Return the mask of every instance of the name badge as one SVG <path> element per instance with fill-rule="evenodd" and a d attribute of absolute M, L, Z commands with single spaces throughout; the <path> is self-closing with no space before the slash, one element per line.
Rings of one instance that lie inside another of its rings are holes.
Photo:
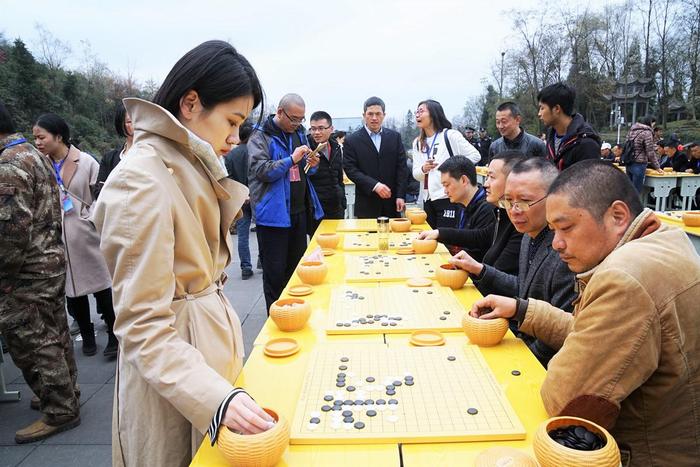
<path fill-rule="evenodd" d="M 293 165 L 289 170 L 289 178 L 290 182 L 297 182 L 301 180 L 300 175 L 300 170 L 298 165 Z"/>
<path fill-rule="evenodd" d="M 70 212 L 74 207 L 74 206 L 71 199 L 68 194 L 64 193 L 62 197 L 62 208 L 64 212 Z"/>
<path fill-rule="evenodd" d="M 456 213 L 455 210 L 444 210 L 443 213 L 443 218 L 448 218 L 452 219 L 455 218 Z"/>

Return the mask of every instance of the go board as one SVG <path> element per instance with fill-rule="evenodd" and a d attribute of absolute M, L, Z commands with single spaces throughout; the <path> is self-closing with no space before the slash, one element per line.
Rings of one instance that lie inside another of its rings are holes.
<path fill-rule="evenodd" d="M 377 223 L 376 219 L 343 219 L 338 222 L 336 229 L 337 232 L 366 232 L 377 231 Z"/>
<path fill-rule="evenodd" d="M 373 282 L 402 281 L 414 277 L 420 277 L 435 278 L 435 272 L 441 264 L 446 263 L 446 259 L 439 254 L 411 255 L 381 254 L 368 254 L 364 255 L 349 254 L 345 256 L 345 282 Z"/>
<path fill-rule="evenodd" d="M 378 251 L 378 237 L 376 232 L 363 232 L 361 233 L 348 233 L 344 234 L 343 247 L 345 251 Z M 389 233 L 389 249 L 393 250 L 401 248 L 412 248 L 412 241 L 418 237 L 419 232 L 393 232 Z M 439 243 L 435 252 L 439 253 L 444 252 L 449 252 L 443 244 Z"/>
<path fill-rule="evenodd" d="M 389 285 L 377 287 L 367 287 L 348 285 L 343 285 L 332 288 L 326 334 L 335 334 L 407 333 L 417 330 L 430 329 L 442 331 L 462 331 L 461 319 L 466 310 L 459 302 L 451 289 L 447 287 L 410 287 L 406 285 Z"/>
<path fill-rule="evenodd" d="M 457 442 L 525 439 L 526 431 L 476 346 L 410 347 L 389 347 L 384 344 L 326 343 L 317 345 L 313 350 L 291 428 L 290 444 L 360 444 Z"/>

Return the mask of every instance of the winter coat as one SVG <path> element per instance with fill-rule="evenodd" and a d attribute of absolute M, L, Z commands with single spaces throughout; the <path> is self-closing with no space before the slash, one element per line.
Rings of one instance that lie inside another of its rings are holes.
<path fill-rule="evenodd" d="M 328 142 L 331 149 L 330 156 L 330 160 L 324 155 L 319 155 L 319 162 L 314 173 L 308 178 L 310 178 L 325 214 L 331 214 L 344 211 L 346 207 L 345 190 L 343 180 L 343 164 L 342 149 L 332 137 Z M 315 149 L 316 144 L 310 139 L 310 148 Z"/>
<path fill-rule="evenodd" d="M 116 319 L 114 330 L 120 342 L 114 401 L 112 452 L 114 466 L 187 466 L 224 398 L 234 389 L 232 385 L 241 370 L 244 351 L 240 321 L 223 292 L 224 270 L 231 260 L 232 248 L 228 232 L 247 195 L 247 188 L 228 178 L 211 146 L 186 129 L 166 110 L 150 102 L 131 98 L 123 100 L 135 126 L 134 143 L 129 153 L 110 176 L 96 204 L 93 220 L 101 236 L 101 246 L 114 280 L 113 294 Z"/>
<path fill-rule="evenodd" d="M 522 127 L 520 133 L 514 140 L 509 140 L 502 136 L 491 143 L 488 153 L 489 157 L 485 165 L 488 165 L 493 157 L 508 150 L 515 150 L 519 151 L 528 157 L 546 157 L 546 144 L 537 137 L 526 132 Z"/>
<path fill-rule="evenodd" d="M 93 203 L 93 191 L 96 184 L 100 164 L 90 155 L 80 151 L 76 147 L 71 146 L 60 173 L 62 179 L 74 208 L 67 212 L 63 212 L 63 236 L 66 258 L 66 296 L 75 297 L 91 294 L 111 287 L 111 278 L 104 258 L 100 249 L 100 239 L 89 220 L 90 213 Z"/>
<path fill-rule="evenodd" d="M 700 259 L 685 233 L 680 229 L 662 225 L 651 210 L 646 209 L 633 221 L 616 247 L 598 266 L 577 276 L 579 295 L 575 302 L 573 315 L 562 311 L 543 301 L 530 299 L 520 330 L 540 339 L 559 351 L 550 361 L 541 393 L 545 408 L 551 416 L 570 415 L 588 419 L 608 428 L 622 450 L 631 449 L 631 466 L 697 466 L 700 456 L 700 318 L 697 307 L 700 302 Z"/>
<path fill-rule="evenodd" d="M 255 128 L 247 143 L 249 162 L 248 184 L 250 191 L 250 199 L 253 217 L 258 225 L 287 228 L 291 227 L 290 207 L 291 199 L 291 184 L 289 178 L 289 170 L 294 164 L 289 144 L 290 135 L 286 134 L 274 124 L 273 116 L 269 116 L 262 126 Z M 310 216 L 317 221 L 323 217 L 323 210 L 315 190 L 308 176 L 306 176 L 306 186 L 307 204 L 310 208 Z M 302 145 L 308 142 L 301 128 L 296 132 Z M 299 168 L 303 170 L 306 164 L 305 156 L 298 164 Z M 313 175 L 318 167 L 309 168 L 308 175 Z"/>
<path fill-rule="evenodd" d="M 655 145 L 653 137 L 653 131 L 651 127 L 640 123 L 634 123 L 629 131 L 626 141 L 633 140 L 634 156 L 634 162 L 649 165 L 655 169 L 659 169 L 659 165 L 655 149 Z"/>
<path fill-rule="evenodd" d="M 572 119 L 560 144 L 558 151 L 555 151 L 555 132 L 554 128 L 549 128 L 547 132 L 547 158 L 556 165 L 560 171 L 564 170 L 577 162 L 588 159 L 600 159 L 601 151 L 601 139 L 593 129 L 583 118 L 581 114 L 576 113 L 572 117 Z"/>
<path fill-rule="evenodd" d="M 445 143 L 445 137 L 449 141 L 452 151 L 452 155 L 459 155 L 467 157 L 475 166 L 480 160 L 480 153 L 456 130 L 446 129 L 427 139 L 426 149 L 422 149 L 420 141 L 416 138 L 413 143 L 412 150 L 413 160 L 414 164 L 412 169 L 414 178 L 419 181 L 423 190 L 425 186 L 424 182 L 426 175 L 423 171 L 423 166 L 426 162 L 429 154 L 425 153 L 430 150 L 430 146 L 434 139 L 433 153 L 432 157 L 436 163 L 436 167 L 429 171 L 427 193 L 424 193 L 424 200 L 436 200 L 448 198 L 441 182 L 441 173 L 438 168 L 442 163 L 451 157 L 448 149 Z"/>

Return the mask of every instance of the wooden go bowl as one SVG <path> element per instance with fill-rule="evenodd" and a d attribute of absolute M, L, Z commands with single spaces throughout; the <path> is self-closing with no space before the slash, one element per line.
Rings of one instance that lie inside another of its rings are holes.
<path fill-rule="evenodd" d="M 410 220 L 406 218 L 394 218 L 390 220 L 390 227 L 393 232 L 406 232 L 410 231 L 411 225 L 412 225 Z"/>
<path fill-rule="evenodd" d="M 437 247 L 437 240 L 419 239 L 412 239 L 412 247 L 416 255 L 417 254 L 429 254 L 434 253 Z"/>
<path fill-rule="evenodd" d="M 468 312 L 465 313 L 462 321 L 463 329 L 472 344 L 475 344 L 481 347 L 487 347 L 496 345 L 500 343 L 509 327 L 507 320 L 502 318 L 488 319 L 481 319 L 472 317 Z"/>
<path fill-rule="evenodd" d="M 270 307 L 270 317 L 282 332 L 293 332 L 302 329 L 309 319 L 311 312 L 311 307 L 305 300 L 297 298 L 286 298 L 275 301 Z"/>
<path fill-rule="evenodd" d="M 415 209 L 413 210 L 407 210 L 406 213 L 407 218 L 411 221 L 412 224 L 424 224 L 427 219 L 427 214 L 424 210 Z"/>
<path fill-rule="evenodd" d="M 326 276 L 328 271 L 328 267 L 325 263 L 317 261 L 307 261 L 299 264 L 297 268 L 296 273 L 303 283 L 313 285 L 318 285 L 322 283 Z"/>
<path fill-rule="evenodd" d="M 340 240 L 340 236 L 336 233 L 321 233 L 317 235 L 316 240 L 319 246 L 323 248 L 327 248 L 334 249 L 338 246 Z"/>
<path fill-rule="evenodd" d="M 435 271 L 436 278 L 441 285 L 449 287 L 454 290 L 462 289 L 468 278 L 468 274 L 465 270 L 460 269 L 453 265 L 449 264 L 443 264 Z"/>
<path fill-rule="evenodd" d="M 278 463 L 285 451 L 289 443 L 290 431 L 290 426 L 287 420 L 268 408 L 263 409 L 277 422 L 272 428 L 262 433 L 247 435 L 237 434 L 223 425 L 220 429 L 217 442 L 217 446 L 230 465 L 238 467 L 271 467 Z"/>
<path fill-rule="evenodd" d="M 683 223 L 687 226 L 692 227 L 700 227 L 700 211 L 688 211 L 683 213 L 682 218 Z"/>
<path fill-rule="evenodd" d="M 618 467 L 620 463 L 620 452 L 614 439 L 606 429 L 592 422 L 581 418 L 564 416 L 551 418 L 541 423 L 535 434 L 533 448 L 537 459 L 542 467 L 559 467 L 564 465 L 574 467 Z M 604 439 L 605 445 L 600 449 L 593 451 L 585 451 L 573 449 L 560 445 L 549 436 L 548 432 L 560 427 L 572 425 L 584 427 Z"/>

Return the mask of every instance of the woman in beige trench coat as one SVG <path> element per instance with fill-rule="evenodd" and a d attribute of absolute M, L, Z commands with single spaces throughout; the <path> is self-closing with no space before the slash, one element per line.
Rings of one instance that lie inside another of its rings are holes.
<path fill-rule="evenodd" d="M 238 129 L 254 107 L 261 103 L 263 93 L 254 71 L 245 58 L 226 42 L 208 41 L 188 52 L 173 68 L 151 103 L 138 99 L 123 100 L 134 125 L 134 143 L 128 155 L 109 176 L 94 210 L 93 220 L 101 236 L 101 247 L 112 275 L 116 315 L 115 332 L 120 342 L 113 415 L 113 466 L 187 466 L 206 432 L 215 435 L 219 422 L 241 433 L 258 433 L 270 427 L 273 420 L 243 391 L 232 385 L 242 367 L 243 343 L 239 319 L 223 293 L 224 271 L 232 256 L 228 230 L 247 196 L 247 188 L 229 179 L 219 159 L 238 142 Z"/>

